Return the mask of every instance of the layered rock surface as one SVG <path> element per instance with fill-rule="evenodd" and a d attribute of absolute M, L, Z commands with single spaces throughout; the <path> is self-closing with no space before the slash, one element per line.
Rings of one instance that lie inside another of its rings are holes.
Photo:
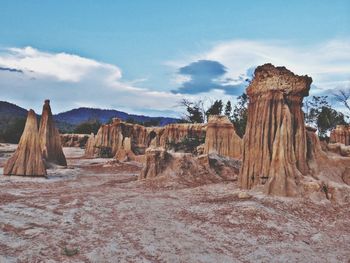
<path fill-rule="evenodd" d="M 48 161 L 59 165 L 66 166 L 67 164 L 66 159 L 63 152 L 61 142 L 60 135 L 55 125 L 52 114 L 50 104 L 50 100 L 45 100 L 44 104 L 40 123 L 39 134 L 40 145 L 42 152 L 44 158 Z"/>
<path fill-rule="evenodd" d="M 37 122 L 36 114 L 33 110 L 29 110 L 28 115 L 23 133 L 21 137 L 17 148 L 15 152 L 11 158 L 7 161 L 4 167 L 4 175 L 36 176 L 46 176 L 46 171 L 41 149 L 40 146 L 39 136 Z"/>
<path fill-rule="evenodd" d="M 330 143 L 340 143 L 345 145 L 349 145 L 350 143 L 350 127 L 345 125 L 337 125 L 335 129 L 331 131 L 330 136 Z"/>
<path fill-rule="evenodd" d="M 144 153 L 145 149 L 149 146 L 153 138 L 157 133 L 157 128 L 147 128 L 143 126 L 136 124 L 131 124 L 123 122 L 117 118 L 110 124 L 102 125 L 95 136 L 91 136 L 88 141 L 86 148 L 86 156 L 91 157 L 112 157 L 116 155 L 119 149 L 123 148 L 124 137 L 130 139 L 131 150 L 136 154 L 140 154 Z"/>
<path fill-rule="evenodd" d="M 169 143 L 174 143 L 179 142 L 186 137 L 191 137 L 196 136 L 200 138 L 205 138 L 205 125 L 201 124 L 171 124 L 164 127 L 145 127 L 141 125 L 125 123 L 118 119 L 114 119 L 111 124 L 103 125 L 101 127 L 96 135 L 90 137 L 87 143 L 85 153 L 87 157 L 111 157 L 116 156 L 119 150 L 123 150 L 125 148 L 124 143 L 125 138 L 130 141 L 129 153 L 132 154 L 139 155 L 144 154 L 146 149 L 151 146 L 156 147 L 162 147 L 166 148 Z"/>
<path fill-rule="evenodd" d="M 209 117 L 206 133 L 204 149 L 204 154 L 216 153 L 219 155 L 234 158 L 239 158 L 241 155 L 241 149 L 242 139 L 236 134 L 235 129 L 233 125 L 227 116 L 222 116 L 214 115 Z"/>

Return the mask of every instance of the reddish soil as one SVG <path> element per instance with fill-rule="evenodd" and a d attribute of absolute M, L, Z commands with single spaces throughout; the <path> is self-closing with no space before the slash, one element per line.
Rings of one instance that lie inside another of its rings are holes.
<path fill-rule="evenodd" d="M 81 159 L 77 149 L 65 149 L 68 162 L 71 169 L 55 169 L 49 172 L 49 179 L 37 178 L 7 177 L 0 174 L 0 262 L 350 262 L 350 206 L 332 203 L 327 200 L 316 204 L 310 200 L 266 197 L 256 192 L 249 192 L 250 197 L 240 199 L 238 195 L 239 191 L 235 182 L 216 183 L 194 187 L 155 188 L 144 182 L 136 181 L 141 167 L 133 162 L 124 164 L 98 159 Z"/>

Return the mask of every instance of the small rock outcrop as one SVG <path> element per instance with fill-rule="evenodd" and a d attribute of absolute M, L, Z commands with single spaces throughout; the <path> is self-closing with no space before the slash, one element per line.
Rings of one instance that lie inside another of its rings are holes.
<path fill-rule="evenodd" d="M 240 158 L 241 154 L 241 149 L 242 139 L 236 134 L 234 126 L 228 118 L 227 116 L 222 116 L 214 115 L 209 117 L 209 120 L 207 125 L 205 141 L 204 150 L 204 154 L 216 153 L 219 155 L 234 158 Z"/>
<path fill-rule="evenodd" d="M 350 145 L 350 127 L 346 125 L 337 125 L 336 128 L 331 131 L 330 136 L 330 143 L 338 143 L 346 145 Z"/>
<path fill-rule="evenodd" d="M 46 176 L 46 171 L 39 140 L 39 136 L 37 122 L 37 118 L 35 113 L 33 110 L 29 110 L 28 115 L 23 133 L 20 139 L 17 149 L 13 155 L 6 163 L 4 167 L 4 175 L 36 176 Z"/>
<path fill-rule="evenodd" d="M 146 152 L 146 159 L 145 164 L 138 179 L 156 179 L 154 180 L 149 180 L 163 185 L 177 185 L 194 186 L 223 181 L 233 181 L 237 179 L 240 165 L 240 161 L 220 156 L 216 154 L 206 154 L 198 156 L 188 153 L 172 153 L 168 152 L 164 149 L 159 147 L 160 148 L 149 148 Z"/>
<path fill-rule="evenodd" d="M 341 155 L 341 156 L 350 157 L 350 145 L 345 145 L 341 143 L 330 143 L 326 145 L 326 149 L 327 151 L 335 153 Z"/>
<path fill-rule="evenodd" d="M 172 155 L 168 153 L 165 149 L 161 148 L 150 148 L 146 150 L 145 165 L 141 172 L 141 173 L 139 177 L 141 179 L 149 178 L 153 178 L 158 176 L 164 172 L 169 165 L 170 162 L 172 158 Z"/>
<path fill-rule="evenodd" d="M 266 192 L 271 195 L 290 196 L 297 196 L 299 191 L 297 185 L 302 175 L 308 173 L 307 156 L 306 133 L 302 108 L 303 97 L 308 95 L 312 79 L 307 76 L 297 76 L 290 71 L 283 67 L 275 67 L 269 63 L 256 68 L 254 78 L 247 89 L 247 94 L 249 98 L 248 113 L 248 121 L 245 135 L 243 141 L 242 165 L 240 173 L 239 180 L 241 187 L 245 189 L 250 189 L 255 186 L 260 185 L 264 185 Z"/>
<path fill-rule="evenodd" d="M 55 126 L 51 110 L 50 104 L 50 100 L 45 100 L 44 104 L 41 118 L 39 131 L 40 145 L 42 152 L 43 156 L 47 162 L 54 163 L 59 165 L 66 166 L 67 164 L 65 156 L 62 149 L 61 141 L 59 133 Z"/>
<path fill-rule="evenodd" d="M 91 135 L 85 134 L 60 134 L 61 143 L 62 147 L 81 147 L 81 148 L 85 147 L 86 144 L 90 136 Z"/>
<path fill-rule="evenodd" d="M 114 158 L 120 161 L 129 161 L 134 159 L 135 155 L 133 151 L 132 150 L 131 143 L 131 139 L 128 137 L 124 137 L 122 142 L 119 144 L 121 145 L 118 150 Z"/>

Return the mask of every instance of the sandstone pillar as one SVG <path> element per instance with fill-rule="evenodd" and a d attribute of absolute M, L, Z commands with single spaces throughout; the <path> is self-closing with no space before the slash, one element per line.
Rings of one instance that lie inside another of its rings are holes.
<path fill-rule="evenodd" d="M 256 68 L 254 77 L 251 83 L 247 89 L 247 94 L 249 98 L 248 113 L 248 121 L 245 135 L 243 141 L 242 166 L 240 172 L 239 181 L 241 188 L 250 189 L 257 185 L 265 185 L 265 189 L 268 194 L 287 196 L 294 196 L 298 194 L 297 185 L 301 176 L 308 173 L 308 167 L 306 158 L 307 152 L 306 132 L 303 113 L 301 108 L 303 97 L 308 95 L 312 79 L 307 76 L 297 76 L 290 71 L 283 67 L 275 67 L 269 63 Z"/>

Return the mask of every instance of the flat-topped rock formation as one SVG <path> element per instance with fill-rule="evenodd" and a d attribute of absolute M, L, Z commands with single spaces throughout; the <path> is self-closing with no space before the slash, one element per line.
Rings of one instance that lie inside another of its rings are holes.
<path fill-rule="evenodd" d="M 39 133 L 40 145 L 42 152 L 43 156 L 46 160 L 48 162 L 54 163 L 59 165 L 66 166 L 67 164 L 62 148 L 60 136 L 58 130 L 55 126 L 51 110 L 50 104 L 50 100 L 45 100 L 42 113 L 40 124 Z"/>
<path fill-rule="evenodd" d="M 40 145 L 36 114 L 33 110 L 29 110 L 24 130 L 19 142 L 18 146 L 15 152 L 11 158 L 7 161 L 4 167 L 4 175 L 36 176 L 46 176 L 46 171 L 41 149 Z"/>
<path fill-rule="evenodd" d="M 234 158 L 240 158 L 241 154 L 241 149 L 242 139 L 236 134 L 234 126 L 228 118 L 227 116 L 222 116 L 214 115 L 209 117 L 209 121 L 208 121 L 205 140 L 204 151 L 205 154 L 216 153 L 219 155 Z"/>
<path fill-rule="evenodd" d="M 248 111 L 248 121 L 245 135 L 243 141 L 242 167 L 240 172 L 239 181 L 242 188 L 249 189 L 258 185 L 264 185 L 268 194 L 286 196 L 294 196 L 298 195 L 298 190 L 297 185 L 302 175 L 308 173 L 308 166 L 306 160 L 307 151 L 306 136 L 302 106 L 303 97 L 308 95 L 312 79 L 307 76 L 297 76 L 290 71 L 283 67 L 275 67 L 269 63 L 256 68 L 254 78 L 247 89 L 247 94 L 249 98 Z"/>
<path fill-rule="evenodd" d="M 60 134 L 60 138 L 62 147 L 85 147 L 86 144 L 90 136 L 91 135 L 85 134 Z"/>
<path fill-rule="evenodd" d="M 330 143 L 340 143 L 346 145 L 350 145 L 350 127 L 346 125 L 337 125 L 336 128 L 331 131 L 330 136 Z"/>

